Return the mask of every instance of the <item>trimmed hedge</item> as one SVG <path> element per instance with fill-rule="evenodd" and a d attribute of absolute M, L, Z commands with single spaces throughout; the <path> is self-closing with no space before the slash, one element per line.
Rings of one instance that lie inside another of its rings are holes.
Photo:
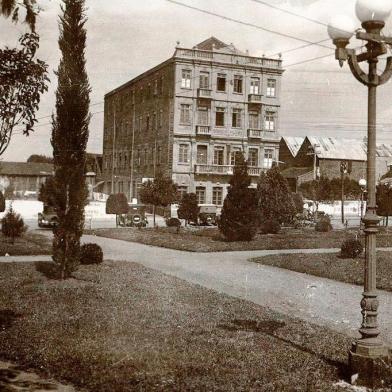
<path fill-rule="evenodd" d="M 88 244 L 83 244 L 80 249 L 80 263 L 83 264 L 99 264 L 103 262 L 103 254 L 102 250 L 100 246 L 94 243 L 86 243 Z"/>
<path fill-rule="evenodd" d="M 263 222 L 262 222 L 260 226 L 260 232 L 263 234 L 278 234 L 281 228 L 281 227 L 278 221 L 276 220 L 267 220 Z"/>
<path fill-rule="evenodd" d="M 349 238 L 351 239 L 347 239 L 342 243 L 341 248 L 341 257 L 344 258 L 349 258 L 354 259 L 361 255 L 363 251 L 363 246 L 361 242 L 357 239 L 353 238 Z"/>

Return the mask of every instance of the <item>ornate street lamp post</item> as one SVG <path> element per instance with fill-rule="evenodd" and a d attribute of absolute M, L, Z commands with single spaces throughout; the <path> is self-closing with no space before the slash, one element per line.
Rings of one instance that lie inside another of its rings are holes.
<path fill-rule="evenodd" d="M 361 302 L 362 314 L 362 324 L 359 330 L 361 337 L 353 343 L 349 356 L 350 370 L 353 383 L 356 378 L 358 383 L 373 386 L 379 382 L 377 365 L 388 359 L 389 351 L 379 338 L 379 328 L 377 319 L 379 302 L 377 298 L 376 285 L 376 235 L 378 231 L 379 218 L 376 213 L 376 93 L 377 87 L 387 82 L 392 75 L 392 57 L 388 57 L 383 73 L 379 75 L 377 71 L 378 57 L 387 53 L 387 45 L 392 45 L 392 39 L 380 34 L 392 10 L 392 3 L 388 0 L 358 0 L 356 4 L 356 13 L 358 18 L 362 23 L 362 29 L 358 29 L 356 33 L 356 39 L 367 41 L 365 53 L 356 54 L 354 49 L 346 48 L 355 28 L 351 19 L 344 16 L 335 17 L 328 27 L 329 34 L 336 46 L 336 58 L 342 66 L 346 60 L 352 72 L 356 79 L 368 87 L 368 140 L 367 163 L 367 181 L 368 199 L 366 213 L 363 219 L 365 226 L 364 230 L 366 238 L 365 257 L 365 277 L 363 297 Z M 364 72 L 360 67 L 360 63 L 365 61 L 368 63 L 368 73 Z"/>

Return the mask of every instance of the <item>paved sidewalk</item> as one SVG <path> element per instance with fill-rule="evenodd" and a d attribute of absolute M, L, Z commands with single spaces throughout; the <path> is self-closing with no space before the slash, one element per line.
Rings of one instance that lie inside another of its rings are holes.
<path fill-rule="evenodd" d="M 106 259 L 132 261 L 205 287 L 256 303 L 282 313 L 337 330 L 355 337 L 361 321 L 360 304 L 362 289 L 361 287 L 291 271 L 249 262 L 249 258 L 274 254 L 309 253 L 335 253 L 339 249 L 272 250 L 201 253 L 195 253 L 162 248 L 101 237 L 85 235 L 82 241 L 98 243 L 102 248 Z M 383 338 L 392 343 L 392 293 L 380 290 L 380 321 Z M 51 260 L 50 256 L 22 257 L 0 258 L 0 261 L 20 261 Z"/>

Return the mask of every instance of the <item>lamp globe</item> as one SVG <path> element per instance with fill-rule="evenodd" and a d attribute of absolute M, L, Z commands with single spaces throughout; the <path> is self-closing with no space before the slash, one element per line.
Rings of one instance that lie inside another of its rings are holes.
<path fill-rule="evenodd" d="M 355 24 L 352 18 L 346 15 L 335 15 L 330 21 L 328 25 L 328 34 L 332 40 L 350 40 L 354 33 L 355 29 Z"/>
<path fill-rule="evenodd" d="M 374 21 L 386 22 L 392 11 L 392 0 L 357 0 L 356 5 L 356 14 L 358 18 L 361 22 Z"/>

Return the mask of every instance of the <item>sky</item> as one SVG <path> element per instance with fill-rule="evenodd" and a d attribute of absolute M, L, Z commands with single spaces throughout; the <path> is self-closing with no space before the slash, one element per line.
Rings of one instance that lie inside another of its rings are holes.
<path fill-rule="evenodd" d="M 285 71 L 282 82 L 281 134 L 293 136 L 327 136 L 362 139 L 366 136 L 367 90 L 351 74 L 347 64 L 341 69 L 334 58 L 333 45 L 328 39 L 326 24 L 334 15 L 343 13 L 355 18 L 355 0 L 262 0 L 267 3 L 317 21 L 317 23 L 282 12 L 254 0 L 176 0 L 184 4 L 257 26 L 249 26 L 184 7 L 166 0 L 86 0 L 87 12 L 87 70 L 92 91 L 90 111 L 93 115 L 90 124 L 89 152 L 102 152 L 104 94 L 172 56 L 178 40 L 181 47 L 191 47 L 211 36 L 235 45 L 240 50 L 248 50 L 253 56 L 271 56 L 281 52 Z M 48 63 L 51 82 L 47 93 L 42 97 L 35 132 L 28 138 L 20 134 L 15 134 L 7 151 L 0 159 L 11 161 L 24 161 L 32 154 L 51 155 L 49 115 L 54 111 L 56 80 L 54 72 L 58 66 L 60 55 L 58 48 L 58 22 L 61 0 L 37 0 L 42 9 L 38 19 L 37 30 L 40 36 L 40 46 L 38 57 Z M 378 89 L 378 133 L 380 141 L 392 144 L 392 88 L 389 83 Z M 24 24 L 13 24 L 8 20 L 0 19 L 0 45 L 16 46 L 19 35 L 28 30 Z M 297 50 L 289 51 L 304 45 L 303 40 L 315 42 L 326 40 L 323 44 L 331 48 L 313 45 Z M 392 23 L 388 22 L 384 32 L 388 34 L 392 32 Z M 359 47 L 361 42 L 353 40 L 351 47 Z M 263 29 L 272 30 L 286 36 L 274 34 Z M 379 63 L 380 69 L 386 64 L 384 60 Z M 301 63 L 314 58 L 319 59 Z"/>

